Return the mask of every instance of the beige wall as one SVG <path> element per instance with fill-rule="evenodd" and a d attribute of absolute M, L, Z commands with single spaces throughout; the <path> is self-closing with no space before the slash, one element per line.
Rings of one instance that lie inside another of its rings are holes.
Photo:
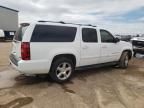
<path fill-rule="evenodd" d="M 18 28 L 18 12 L 13 11 L 0 7 L 0 29 L 2 29 L 6 31 L 16 31 Z"/>

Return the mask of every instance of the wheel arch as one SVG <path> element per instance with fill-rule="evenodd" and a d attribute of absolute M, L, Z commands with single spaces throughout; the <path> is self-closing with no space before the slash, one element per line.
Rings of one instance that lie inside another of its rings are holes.
<path fill-rule="evenodd" d="M 74 64 L 75 67 L 77 64 L 77 60 L 75 55 L 70 53 L 65 53 L 63 54 L 58 54 L 53 57 L 51 64 L 56 60 L 63 57 L 70 59 L 71 59 Z"/>
<path fill-rule="evenodd" d="M 130 49 L 127 49 L 123 50 L 123 51 L 121 55 L 121 57 L 124 52 L 128 52 L 129 58 L 130 60 L 132 57 L 132 51 Z"/>

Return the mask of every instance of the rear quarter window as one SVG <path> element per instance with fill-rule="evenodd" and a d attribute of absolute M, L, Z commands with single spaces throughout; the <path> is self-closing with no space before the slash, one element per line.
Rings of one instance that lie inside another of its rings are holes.
<path fill-rule="evenodd" d="M 77 29 L 76 27 L 59 26 L 50 25 L 36 25 L 35 29 L 34 30 L 32 35 L 31 42 L 70 42 L 74 41 Z"/>

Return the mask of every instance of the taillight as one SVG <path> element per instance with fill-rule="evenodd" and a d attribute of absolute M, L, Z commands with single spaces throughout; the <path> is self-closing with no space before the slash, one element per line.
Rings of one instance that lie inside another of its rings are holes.
<path fill-rule="evenodd" d="M 21 56 L 22 60 L 30 60 L 30 43 L 28 42 L 22 42 L 21 45 Z"/>

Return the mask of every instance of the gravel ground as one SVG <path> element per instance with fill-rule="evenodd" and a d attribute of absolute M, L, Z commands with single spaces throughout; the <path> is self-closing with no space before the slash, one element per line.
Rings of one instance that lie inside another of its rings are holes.
<path fill-rule="evenodd" d="M 124 70 L 118 68 L 108 67 L 80 71 L 76 71 L 72 79 L 64 84 L 58 84 L 53 82 L 45 75 L 39 77 L 33 76 L 28 76 L 22 75 L 18 72 L 13 69 L 9 66 L 8 57 L 10 50 L 11 44 L 10 42 L 2 43 L 1 41 L 0 46 L 0 102 L 0 108 L 57 108 L 144 108 L 144 57 L 139 54 L 137 58 L 133 58 L 130 63 L 128 69 Z"/>

